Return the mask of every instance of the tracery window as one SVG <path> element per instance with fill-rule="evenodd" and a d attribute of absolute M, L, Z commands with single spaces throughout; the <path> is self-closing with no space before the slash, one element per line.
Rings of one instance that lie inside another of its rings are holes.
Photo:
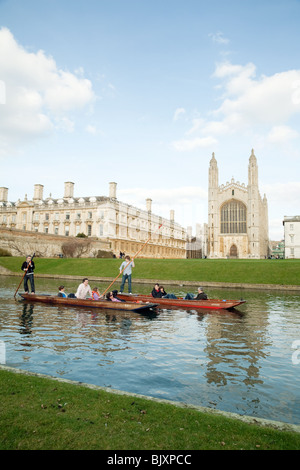
<path fill-rule="evenodd" d="M 225 234 L 242 233 L 246 233 L 246 206 L 242 203 L 238 201 L 232 201 L 222 206 L 221 211 L 221 233 Z"/>

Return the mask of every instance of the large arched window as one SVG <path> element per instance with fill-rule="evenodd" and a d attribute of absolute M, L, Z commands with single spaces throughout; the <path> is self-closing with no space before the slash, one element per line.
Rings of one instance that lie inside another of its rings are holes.
<path fill-rule="evenodd" d="M 223 205 L 221 209 L 221 234 L 227 234 L 246 233 L 246 206 L 242 203 L 238 201 L 232 201 Z"/>

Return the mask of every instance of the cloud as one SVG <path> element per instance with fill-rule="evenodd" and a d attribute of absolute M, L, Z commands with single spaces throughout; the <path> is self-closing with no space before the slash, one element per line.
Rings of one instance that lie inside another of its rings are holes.
<path fill-rule="evenodd" d="M 224 63 L 216 67 L 214 76 L 223 80 L 222 88 L 224 89 L 223 101 L 220 107 L 215 110 L 214 114 L 224 120 L 231 120 L 234 115 L 235 121 L 247 127 L 259 124 L 269 125 L 281 125 L 287 122 L 291 117 L 300 112 L 300 100 L 297 100 L 298 89 L 296 85 L 300 80 L 300 70 L 292 70 L 275 74 L 270 76 L 266 76 L 256 77 L 256 67 L 251 63 L 243 66 Z"/>
<path fill-rule="evenodd" d="M 299 133 L 295 130 L 291 128 L 288 126 L 283 125 L 281 126 L 274 126 L 268 134 L 267 136 L 267 140 L 271 143 L 278 144 L 284 144 L 289 141 L 291 140 L 299 137 Z"/>
<path fill-rule="evenodd" d="M 179 119 L 180 115 L 185 114 L 186 112 L 184 108 L 177 108 L 174 114 L 173 119 L 175 121 L 177 121 Z"/>
<path fill-rule="evenodd" d="M 221 45 L 226 45 L 230 42 L 228 38 L 224 37 L 223 33 L 220 31 L 216 32 L 218 33 L 210 33 L 209 36 L 212 40 L 214 42 Z"/>
<path fill-rule="evenodd" d="M 6 28 L 1 28 L 0 33 L 0 75 L 2 83 L 2 96 L 5 89 L 5 102 L 1 105 L 0 124 L 0 151 L 4 152 L 7 147 L 20 144 L 27 140 L 46 135 L 58 129 L 70 132 L 74 129 L 74 123 L 70 118 L 74 119 L 74 114 L 93 102 L 95 98 L 91 82 L 81 76 L 84 70 L 80 69 L 80 76 L 58 68 L 54 59 L 40 50 L 36 52 L 29 52 L 16 41 L 12 33 Z"/>
<path fill-rule="evenodd" d="M 256 141 L 264 142 L 274 145 L 287 142 L 299 137 L 298 131 L 293 128 L 289 121 L 300 116 L 300 70 L 291 70 L 278 73 L 268 76 L 257 76 L 256 66 L 252 63 L 244 65 L 235 64 L 225 61 L 217 65 L 212 78 L 219 80 L 216 87 L 221 104 L 217 107 L 206 112 L 206 116 L 202 115 L 202 119 L 195 119 L 186 115 L 186 121 L 190 123 L 190 129 L 184 133 L 186 137 L 193 136 L 189 139 L 182 139 L 172 143 L 173 147 L 178 151 L 192 150 L 201 147 L 208 147 L 217 143 L 220 138 L 227 135 L 247 135 L 248 140 L 250 135 L 255 136 Z"/>

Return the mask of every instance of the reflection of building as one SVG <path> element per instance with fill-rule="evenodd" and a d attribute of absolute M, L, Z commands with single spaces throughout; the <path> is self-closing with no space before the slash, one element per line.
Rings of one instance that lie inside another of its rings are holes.
<path fill-rule="evenodd" d="M 285 216 L 283 222 L 284 228 L 285 250 L 285 258 L 295 258 L 300 259 L 300 216 L 295 216 L 291 217 Z"/>
<path fill-rule="evenodd" d="M 141 252 L 140 257 L 186 258 L 186 231 L 174 219 L 174 211 L 170 210 L 170 219 L 166 219 L 152 213 L 152 199 L 146 199 L 146 210 L 139 209 L 133 206 L 118 201 L 116 197 L 116 183 L 110 183 L 109 192 L 109 197 L 104 196 L 98 197 L 74 197 L 74 183 L 66 181 L 64 196 L 55 200 L 51 195 L 44 200 L 43 193 L 43 185 L 38 184 L 34 185 L 34 196 L 32 200 L 28 200 L 26 195 L 24 201 L 8 202 L 8 188 L 0 188 L 0 227 L 34 232 L 60 236 L 74 236 L 81 234 L 99 239 L 110 243 L 111 249 L 117 256 L 120 251 L 130 255 L 135 254 L 151 236 L 151 240 Z"/>
<path fill-rule="evenodd" d="M 263 258 L 268 256 L 268 209 L 266 196 L 262 199 L 259 192 L 258 183 L 258 168 L 256 158 L 252 149 L 248 167 L 248 186 L 232 180 L 224 185 L 219 186 L 218 172 L 218 168 L 214 153 L 210 162 L 209 173 L 208 220 L 208 257 L 213 258 Z"/>
<path fill-rule="evenodd" d="M 206 257 L 207 253 L 207 224 L 199 225 L 201 224 L 196 224 L 196 234 L 194 237 L 192 234 L 192 227 L 187 227 L 187 258 L 191 259 L 192 258 L 202 258 Z"/>

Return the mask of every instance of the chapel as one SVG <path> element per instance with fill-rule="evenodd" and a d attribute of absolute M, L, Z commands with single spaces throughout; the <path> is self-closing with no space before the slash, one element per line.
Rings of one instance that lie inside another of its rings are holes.
<path fill-rule="evenodd" d="M 241 184 L 232 178 L 230 182 L 219 185 L 218 163 L 213 152 L 209 168 L 208 201 L 208 229 L 207 252 L 208 258 L 219 258 L 262 259 L 267 257 L 269 248 L 268 225 L 268 207 L 266 195 L 262 198 L 259 191 L 258 176 L 258 169 L 257 160 L 253 150 L 252 150 L 248 166 L 248 184 Z"/>

